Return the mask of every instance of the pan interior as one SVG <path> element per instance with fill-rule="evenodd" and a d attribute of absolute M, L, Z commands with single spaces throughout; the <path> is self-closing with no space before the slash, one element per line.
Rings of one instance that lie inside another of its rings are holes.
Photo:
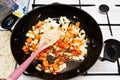
<path fill-rule="evenodd" d="M 56 19 L 60 17 L 61 16 L 65 16 L 72 21 L 80 21 L 81 23 L 82 28 L 85 30 L 88 40 L 89 38 L 88 47 L 88 54 L 83 62 L 68 61 L 68 68 L 59 74 L 57 75 L 45 74 L 47 73 L 37 71 L 35 68 L 35 64 L 33 63 L 25 70 L 34 76 L 36 76 L 42 78 L 48 79 L 52 78 L 54 80 L 59 80 L 61 78 L 63 79 L 70 78 L 85 72 L 94 64 L 99 56 L 100 52 L 101 52 L 102 44 L 102 36 L 101 31 L 95 20 L 87 13 L 82 10 L 72 7 L 65 5 L 48 5 L 46 6 L 37 8 L 29 13 L 22 17 L 16 25 L 13 31 L 11 38 L 11 49 L 14 57 L 16 61 L 20 64 L 31 55 L 25 55 L 23 51 L 22 52 L 22 48 L 26 39 L 26 36 L 25 36 L 28 31 L 28 30 L 32 29 L 32 26 L 36 24 L 39 20 L 43 20 L 49 17 L 52 18 L 56 18 Z M 73 73 L 73 76 L 70 76 L 71 73 Z M 79 68 L 79 72 L 77 71 Z"/>

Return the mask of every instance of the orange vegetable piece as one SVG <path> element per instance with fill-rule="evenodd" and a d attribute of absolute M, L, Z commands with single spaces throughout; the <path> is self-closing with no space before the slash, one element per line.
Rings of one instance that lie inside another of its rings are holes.
<path fill-rule="evenodd" d="M 44 60 L 43 63 L 44 66 L 49 66 L 49 64 L 47 60 Z"/>
<path fill-rule="evenodd" d="M 47 53 L 43 53 L 42 55 L 43 57 L 47 57 Z"/>
<path fill-rule="evenodd" d="M 32 48 L 35 49 L 37 45 L 35 43 L 34 45 L 33 43 Z"/>
<path fill-rule="evenodd" d="M 47 22 L 43 21 L 41 22 L 40 22 L 34 26 L 35 29 L 39 28 Z"/>
<path fill-rule="evenodd" d="M 31 43 L 32 41 L 32 37 L 31 39 L 30 37 L 26 39 L 27 43 Z"/>
<path fill-rule="evenodd" d="M 59 65 L 57 64 L 53 64 L 53 68 L 55 71 L 59 70 Z"/>
<path fill-rule="evenodd" d="M 61 62 L 65 62 L 66 61 L 65 57 L 59 57 L 53 62 L 56 64 L 60 64 Z"/>
<path fill-rule="evenodd" d="M 58 58 L 53 62 L 55 63 L 59 63 L 60 59 Z"/>
<path fill-rule="evenodd" d="M 73 43 L 79 43 L 79 45 L 82 45 L 83 44 L 82 40 L 77 39 L 73 39 Z"/>
<path fill-rule="evenodd" d="M 70 34 L 72 34 L 72 30 L 70 30 L 66 31 Z"/>
<path fill-rule="evenodd" d="M 41 25 L 35 25 L 34 28 L 37 29 L 41 27 Z"/>
<path fill-rule="evenodd" d="M 58 56 L 59 55 L 59 51 L 54 51 L 55 56 Z"/>
<path fill-rule="evenodd" d="M 48 66 L 45 66 L 44 69 L 47 70 L 51 67 Z"/>
<path fill-rule="evenodd" d="M 23 46 L 22 49 L 26 54 L 28 51 L 28 46 Z"/>
<path fill-rule="evenodd" d="M 44 57 L 41 57 L 40 55 L 39 60 L 45 61 L 48 60 Z"/>
<path fill-rule="evenodd" d="M 38 49 L 36 48 L 34 48 L 33 51 L 34 52 Z"/>
<path fill-rule="evenodd" d="M 73 54 L 77 56 L 77 55 L 81 54 L 81 52 L 77 46 L 72 47 L 75 49 L 72 51 Z"/>
<path fill-rule="evenodd" d="M 36 39 L 40 40 L 40 34 L 39 34 L 35 36 L 35 40 Z"/>
<path fill-rule="evenodd" d="M 70 34 L 70 37 L 73 38 L 75 37 L 75 34 Z"/>
<path fill-rule="evenodd" d="M 75 24 L 76 27 L 79 27 L 80 26 L 80 22 L 78 20 Z"/>
<path fill-rule="evenodd" d="M 66 45 L 65 43 L 61 41 L 58 46 L 63 49 L 65 49 L 67 47 L 67 43 Z"/>
<path fill-rule="evenodd" d="M 68 26 L 67 30 L 70 31 L 74 30 L 73 29 L 71 25 L 69 26 Z"/>

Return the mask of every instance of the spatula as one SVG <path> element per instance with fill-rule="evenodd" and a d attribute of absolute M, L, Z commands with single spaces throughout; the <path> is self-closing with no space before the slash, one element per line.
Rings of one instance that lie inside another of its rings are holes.
<path fill-rule="evenodd" d="M 6 79 L 9 80 L 17 80 L 20 76 L 30 64 L 33 60 L 38 54 L 40 52 L 46 48 L 52 45 L 59 39 L 59 35 L 57 31 L 53 30 L 49 30 L 48 32 L 45 32 L 45 34 L 43 34 L 40 40 L 40 42 L 39 46 L 37 50 L 31 54 L 31 56 L 22 63 L 16 70 L 11 73 L 11 75 Z"/>

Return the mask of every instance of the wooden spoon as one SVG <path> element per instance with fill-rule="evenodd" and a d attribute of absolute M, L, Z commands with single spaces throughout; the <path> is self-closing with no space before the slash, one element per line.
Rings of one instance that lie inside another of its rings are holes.
<path fill-rule="evenodd" d="M 22 63 L 16 70 L 11 73 L 11 75 L 6 79 L 9 80 L 17 80 L 20 76 L 30 64 L 33 60 L 39 53 L 40 52 L 46 48 L 54 44 L 59 38 L 59 36 L 58 31 L 54 30 L 50 30 L 47 32 L 44 33 L 46 34 L 43 34 L 40 40 L 40 44 L 37 50 L 31 54 L 31 56 Z"/>

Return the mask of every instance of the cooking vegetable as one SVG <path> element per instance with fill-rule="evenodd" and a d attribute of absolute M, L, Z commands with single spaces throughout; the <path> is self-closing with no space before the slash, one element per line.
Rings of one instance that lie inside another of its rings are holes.
<path fill-rule="evenodd" d="M 40 21 L 35 25 L 31 28 L 33 29 L 31 31 L 30 29 L 26 35 L 28 38 L 26 40 L 25 44 L 22 49 L 26 54 L 30 54 L 37 49 L 41 39 L 40 40 L 41 36 L 44 36 L 44 33 L 48 32 L 50 30 L 57 31 L 59 34 L 60 38 L 51 46 L 45 49 L 41 52 L 39 54 L 35 59 L 36 60 L 38 60 L 42 62 L 36 69 L 40 70 L 44 70 L 47 73 L 55 74 L 62 71 L 63 70 L 67 67 L 67 65 L 66 61 L 68 60 L 72 60 L 76 61 L 80 60 L 84 60 L 85 55 L 87 55 L 87 40 L 85 31 L 82 28 L 81 30 L 80 22 L 78 21 L 74 23 L 70 21 L 67 17 L 61 16 L 58 20 L 50 18 L 43 20 L 45 21 Z M 48 56 L 51 56 L 55 58 L 54 61 L 50 61 L 48 60 Z M 53 36 L 55 35 L 50 35 Z M 38 69 L 39 68 L 41 69 Z"/>

